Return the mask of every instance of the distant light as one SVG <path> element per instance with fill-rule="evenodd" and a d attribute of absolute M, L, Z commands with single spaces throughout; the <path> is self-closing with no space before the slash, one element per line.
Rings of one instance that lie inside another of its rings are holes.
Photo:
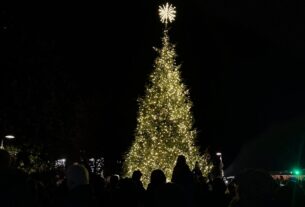
<path fill-rule="evenodd" d="M 221 156 L 223 154 L 219 152 L 216 153 L 217 156 Z"/>
<path fill-rule="evenodd" d="M 55 161 L 55 167 L 65 167 L 66 165 L 66 160 L 64 157 L 63 159 L 59 159 Z"/>
<path fill-rule="evenodd" d="M 300 175 L 301 174 L 301 170 L 297 168 L 296 168 L 292 170 L 291 174 L 296 175 Z"/>
<path fill-rule="evenodd" d="M 10 139 L 14 139 L 16 137 L 13 135 L 6 135 L 5 138 Z"/>

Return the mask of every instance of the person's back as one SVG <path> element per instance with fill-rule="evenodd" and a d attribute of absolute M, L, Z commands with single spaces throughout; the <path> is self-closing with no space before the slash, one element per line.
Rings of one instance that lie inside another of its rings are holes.
<path fill-rule="evenodd" d="M 187 165 L 185 157 L 183 155 L 179 155 L 177 159 L 177 161 L 175 167 L 174 167 L 171 181 L 174 183 L 183 187 L 190 185 L 193 180 L 191 171 L 188 165 Z"/>
<path fill-rule="evenodd" d="M 12 206 L 26 206 L 30 204 L 31 200 L 31 196 L 28 192 L 27 185 L 27 180 L 28 176 L 26 174 L 19 170 L 10 167 L 10 156 L 8 152 L 4 150 L 0 149 L 0 195 L 1 207 Z"/>
<path fill-rule="evenodd" d="M 118 206 L 139 206 L 143 203 L 140 202 L 140 198 L 142 198 L 144 195 L 141 195 L 142 197 L 140 197 L 141 196 L 137 194 L 137 191 L 132 179 L 133 178 L 124 178 L 120 180 L 120 187 L 118 196 L 116 199 L 120 201 Z"/>
<path fill-rule="evenodd" d="M 121 200 L 119 199 L 120 195 L 120 178 L 118 175 L 114 174 L 115 175 L 111 175 L 111 177 L 110 177 L 106 187 L 105 204 L 107 206 L 114 206 L 112 207 L 120 206 L 120 204 Z"/>
<path fill-rule="evenodd" d="M 303 189 L 297 183 L 293 181 L 291 181 L 285 186 L 283 186 L 279 188 L 276 194 L 276 205 L 279 207 L 304 207 L 305 205 L 305 193 Z"/>
<path fill-rule="evenodd" d="M 213 205 L 214 206 L 223 207 L 227 207 L 229 203 L 229 199 L 228 195 L 225 194 L 226 188 L 226 186 L 224 182 L 221 178 L 215 178 L 212 182 L 212 189 L 210 201 Z"/>
<path fill-rule="evenodd" d="M 227 187 L 228 191 L 228 202 L 230 203 L 236 196 L 236 184 L 235 180 L 232 180 L 228 185 Z"/>
<path fill-rule="evenodd" d="M 272 177 L 267 173 L 263 171 L 257 170 L 247 170 L 239 175 L 236 180 L 237 184 L 237 195 L 236 198 L 238 199 L 231 202 L 231 206 L 252 207 L 270 207 L 274 206 L 274 194 L 276 189 L 276 185 Z"/>
<path fill-rule="evenodd" d="M 89 184 L 89 175 L 88 170 L 83 166 L 78 164 L 74 164 L 68 168 L 67 173 L 67 184 L 69 191 L 68 195 L 64 202 L 64 207 L 92 207 L 96 206 L 96 202 L 92 194 L 92 190 L 90 185 Z"/>
<path fill-rule="evenodd" d="M 193 170 L 192 171 L 193 175 L 196 180 L 201 179 L 199 178 L 203 176 L 199 165 L 199 164 L 198 160 L 195 164 L 195 166 Z"/>
<path fill-rule="evenodd" d="M 92 186 L 93 192 L 95 197 L 96 197 L 98 205 L 100 205 L 100 206 L 104 204 L 106 199 L 106 195 L 105 182 L 104 177 L 103 179 L 100 175 L 94 174 L 90 174 L 90 186 Z"/>
<path fill-rule="evenodd" d="M 134 171 L 132 176 L 132 180 L 134 191 L 134 195 L 136 198 L 139 204 L 143 203 L 144 202 L 145 190 L 143 186 L 143 184 L 141 180 L 142 174 L 140 170 L 135 170 L 137 171 Z"/>
<path fill-rule="evenodd" d="M 139 196 L 144 193 L 145 189 L 144 190 L 143 184 L 141 180 L 142 175 L 141 171 L 137 170 L 135 171 L 134 171 L 132 176 L 132 180 L 135 186 L 136 190 L 139 195 Z"/>
<path fill-rule="evenodd" d="M 160 199 L 160 192 L 163 187 L 164 189 L 164 187 L 166 183 L 166 177 L 163 171 L 159 169 L 155 170 L 153 170 L 150 177 L 150 182 L 147 188 L 146 195 L 146 200 L 145 202 L 147 207 L 152 207 L 156 206 Z"/>
<path fill-rule="evenodd" d="M 181 155 L 179 155 L 177 159 L 177 161 L 175 167 L 174 167 L 171 181 L 180 187 L 181 187 L 185 194 L 187 198 L 188 206 L 193 206 L 195 201 L 195 189 L 193 175 L 188 165 L 187 165 L 185 156 Z"/>
<path fill-rule="evenodd" d="M 171 206 L 178 207 L 183 207 L 188 206 L 187 198 L 184 192 L 181 187 L 173 183 L 167 183 L 161 187 L 157 193 L 158 193 L 158 199 L 156 203 L 156 206 L 161 207 L 167 207 Z"/>

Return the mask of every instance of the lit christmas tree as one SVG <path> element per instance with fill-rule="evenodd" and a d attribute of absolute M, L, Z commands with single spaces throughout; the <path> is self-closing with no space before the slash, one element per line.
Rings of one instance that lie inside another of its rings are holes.
<path fill-rule="evenodd" d="M 174 6 L 167 4 L 159 7 L 159 13 L 162 21 L 165 25 L 162 41 L 162 49 L 156 49 L 158 55 L 154 64 L 154 70 L 150 76 L 149 84 L 147 85 L 144 98 L 139 99 L 139 108 L 137 120 L 137 126 L 135 134 L 135 140 L 130 150 L 126 155 L 124 165 L 125 175 L 130 177 L 135 170 L 139 170 L 143 173 L 142 180 L 145 186 L 149 183 L 150 173 L 157 168 L 163 170 L 168 180 L 170 180 L 178 155 L 184 155 L 191 169 L 194 167 L 196 161 L 199 162 L 202 171 L 205 175 L 210 171 L 211 166 L 208 162 L 208 154 L 200 155 L 198 148 L 195 145 L 196 131 L 193 127 L 193 118 L 191 112 L 192 104 L 189 97 L 189 93 L 185 85 L 181 82 L 179 67 L 175 61 L 176 55 L 174 45 L 170 44 L 167 25 L 174 20 L 176 12 Z"/>

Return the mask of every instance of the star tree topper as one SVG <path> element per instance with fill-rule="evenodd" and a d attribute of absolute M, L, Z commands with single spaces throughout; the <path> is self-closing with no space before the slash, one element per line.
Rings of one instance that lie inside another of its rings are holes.
<path fill-rule="evenodd" d="M 176 7 L 175 7 L 172 5 L 168 3 L 164 4 L 166 5 L 159 6 L 159 15 L 161 19 L 161 22 L 165 24 L 166 26 L 169 23 L 173 22 L 175 20 L 176 14 Z"/>

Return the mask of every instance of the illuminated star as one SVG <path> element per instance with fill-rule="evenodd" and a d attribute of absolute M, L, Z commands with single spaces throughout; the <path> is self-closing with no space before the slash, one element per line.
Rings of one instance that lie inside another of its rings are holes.
<path fill-rule="evenodd" d="M 161 22 L 167 25 L 168 21 L 170 23 L 174 21 L 175 19 L 176 14 L 176 10 L 175 10 L 176 8 L 172 5 L 168 3 L 164 4 L 166 5 L 159 6 L 159 15 L 161 19 Z"/>

